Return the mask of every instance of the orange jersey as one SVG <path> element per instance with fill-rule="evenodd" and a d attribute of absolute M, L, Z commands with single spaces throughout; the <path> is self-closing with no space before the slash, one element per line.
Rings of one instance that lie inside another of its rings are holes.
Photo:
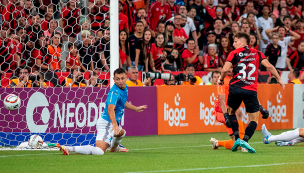
<path fill-rule="evenodd" d="M 229 92 L 229 83 L 231 79 L 231 77 L 230 76 L 226 76 L 224 79 L 224 85 L 219 85 L 217 82 L 217 85 L 218 95 L 225 95 L 225 102 L 227 105 L 227 101 Z M 215 103 L 215 111 L 221 113 L 222 113 L 220 106 L 218 96 L 216 100 Z"/>
<path fill-rule="evenodd" d="M 49 45 L 48 47 L 48 51 L 51 56 L 52 56 L 51 63 L 53 70 L 60 70 L 60 66 L 62 55 L 61 56 L 62 52 L 60 47 L 56 47 L 58 48 L 56 50 L 53 46 Z"/>
<path fill-rule="evenodd" d="M 218 94 L 219 95 L 225 95 L 225 102 L 226 102 L 228 97 L 229 91 L 229 83 L 231 79 L 231 78 L 230 76 L 226 76 L 224 79 L 224 85 L 219 85 L 217 82 Z"/>

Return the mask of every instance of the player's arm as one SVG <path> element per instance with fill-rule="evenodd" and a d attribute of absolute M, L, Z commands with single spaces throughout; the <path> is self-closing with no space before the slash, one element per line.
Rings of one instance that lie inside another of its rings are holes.
<path fill-rule="evenodd" d="M 114 130 L 114 134 L 116 135 L 119 134 L 120 130 L 117 123 L 115 116 L 115 109 L 117 102 L 119 98 L 118 93 L 113 91 L 114 92 L 109 93 L 108 97 L 107 98 L 108 103 L 109 101 L 108 108 L 108 112 L 109 118 L 113 126 L 111 132 Z"/>
<path fill-rule="evenodd" d="M 223 68 L 221 72 L 221 76 L 220 81 L 224 81 L 225 76 L 226 77 L 228 70 L 232 67 L 232 63 L 228 61 L 226 61 Z"/>
<path fill-rule="evenodd" d="M 143 110 L 147 108 L 147 105 L 145 105 L 137 107 L 128 102 L 125 103 L 125 108 L 138 112 L 142 112 Z"/>
<path fill-rule="evenodd" d="M 115 108 L 116 106 L 112 104 L 109 104 L 108 107 L 108 114 L 111 122 L 113 126 L 111 132 L 114 130 L 114 134 L 117 135 L 119 134 L 120 130 L 118 126 L 117 122 L 115 118 Z"/>
<path fill-rule="evenodd" d="M 278 27 L 274 28 L 271 28 L 266 30 L 265 32 L 268 38 L 271 39 L 272 39 L 272 32 L 278 30 Z"/>
<path fill-rule="evenodd" d="M 225 95 L 219 94 L 218 93 L 218 97 L 220 105 L 221 110 L 223 114 L 227 113 L 227 109 L 225 101 Z M 222 87 L 221 85 L 220 87 Z"/>

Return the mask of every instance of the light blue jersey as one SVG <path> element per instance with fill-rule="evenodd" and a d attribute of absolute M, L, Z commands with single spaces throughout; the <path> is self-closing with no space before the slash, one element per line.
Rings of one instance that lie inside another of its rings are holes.
<path fill-rule="evenodd" d="M 125 105 L 126 102 L 128 98 L 128 92 L 127 85 L 125 85 L 125 89 L 123 90 L 119 88 L 116 84 L 114 84 L 107 95 L 107 98 L 105 107 L 103 112 L 101 115 L 101 117 L 105 120 L 109 122 L 111 122 L 110 119 L 108 112 L 108 105 L 110 104 L 115 105 L 115 118 L 119 125 L 121 120 L 124 113 Z"/>

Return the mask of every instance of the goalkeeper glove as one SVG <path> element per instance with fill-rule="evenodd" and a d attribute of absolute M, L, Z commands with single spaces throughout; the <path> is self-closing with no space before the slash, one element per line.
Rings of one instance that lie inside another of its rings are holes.
<path fill-rule="evenodd" d="M 231 124 L 229 118 L 229 114 L 227 113 L 224 114 L 225 122 L 226 126 L 229 128 L 231 128 Z"/>
<path fill-rule="evenodd" d="M 259 110 L 263 116 L 262 117 L 263 119 L 267 119 L 269 116 L 269 111 L 265 109 L 264 109 L 262 105 L 260 105 L 259 108 Z"/>

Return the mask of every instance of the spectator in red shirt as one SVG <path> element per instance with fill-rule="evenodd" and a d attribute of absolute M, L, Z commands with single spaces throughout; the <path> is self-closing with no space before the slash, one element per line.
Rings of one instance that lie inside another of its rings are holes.
<path fill-rule="evenodd" d="M 78 69 L 80 68 L 79 63 L 80 59 L 79 54 L 77 49 L 77 45 L 73 44 L 74 43 L 69 43 L 68 46 L 69 54 L 66 61 L 66 66 L 67 72 L 69 72 L 73 70 L 74 69 Z"/>
<path fill-rule="evenodd" d="M 259 50 L 259 46 L 257 40 L 257 36 L 254 34 L 250 34 L 250 42 L 248 47 L 254 49 Z"/>
<path fill-rule="evenodd" d="M 296 23 L 297 28 L 298 29 L 294 31 L 301 36 L 299 39 L 295 40 L 294 47 L 295 47 L 297 48 L 299 44 L 303 39 L 304 41 L 304 30 L 303 32 L 304 24 L 304 19 L 298 19 Z"/>
<path fill-rule="evenodd" d="M 18 26 L 18 22 L 17 22 L 20 17 L 25 17 L 25 12 L 23 8 L 22 8 L 20 4 L 20 0 L 11 0 L 11 2 L 4 8 L 2 12 L 2 16 L 3 22 L 5 21 L 9 23 L 12 30 L 13 32 Z"/>
<path fill-rule="evenodd" d="M 155 44 L 152 44 L 151 48 L 150 57 L 150 66 L 152 70 L 152 71 L 156 72 L 167 71 L 169 70 L 165 70 L 163 66 L 163 63 L 166 59 L 166 55 L 167 55 L 165 50 L 164 49 L 164 35 L 162 34 L 157 34 L 155 40 Z"/>
<path fill-rule="evenodd" d="M 135 30 L 135 25 L 134 27 L 135 21 L 135 16 L 136 10 L 135 10 L 136 8 L 132 1 L 133 0 L 126 0 L 125 4 L 124 2 L 123 4 L 123 8 L 122 13 L 126 15 L 128 18 L 129 32 L 132 34 Z"/>
<path fill-rule="evenodd" d="M 174 24 L 175 26 L 173 39 L 174 47 L 175 48 L 179 51 L 180 55 L 184 49 L 184 44 L 189 37 L 188 36 L 184 30 L 181 26 L 181 19 L 182 19 L 180 14 L 176 14 L 174 17 Z"/>
<path fill-rule="evenodd" d="M 184 50 L 182 54 L 182 58 L 184 62 L 184 67 L 188 64 L 193 64 L 195 68 L 195 71 L 200 71 L 202 69 L 201 65 L 203 62 L 203 60 L 201 56 L 199 56 L 199 47 L 194 45 L 196 44 L 195 43 L 194 39 L 190 38 L 186 40 L 187 47 L 188 48 Z"/>
<path fill-rule="evenodd" d="M 218 57 L 214 54 L 216 54 L 217 46 L 216 44 L 209 44 L 208 47 L 208 52 L 205 56 L 204 54 L 203 61 L 203 65 L 204 71 L 221 71 L 221 68 L 219 66 L 219 62 Z"/>
<path fill-rule="evenodd" d="M 148 14 L 147 20 L 150 24 L 150 28 L 154 31 L 156 31 L 156 27 L 157 23 L 161 20 L 162 21 L 166 21 L 170 19 L 171 15 L 171 10 L 169 5 L 162 0 L 157 0 L 159 1 L 154 2 L 150 7 Z"/>
<path fill-rule="evenodd" d="M 292 19 L 296 19 L 295 18 L 297 14 L 300 16 L 301 16 L 301 10 L 294 6 L 295 2 L 295 0 L 288 0 L 286 1 L 287 5 L 287 9 Z"/>
<path fill-rule="evenodd" d="M 206 4 L 207 6 L 205 7 L 206 11 L 205 24 L 205 33 L 211 29 L 208 27 L 212 27 L 212 25 L 214 21 L 217 17 L 215 9 L 217 8 L 214 5 L 213 7 L 214 0 L 207 0 Z"/>
<path fill-rule="evenodd" d="M 120 30 L 119 39 L 119 50 L 120 58 L 119 67 L 122 68 L 123 68 L 123 67 L 126 61 L 127 68 L 128 67 L 132 66 L 131 65 L 131 60 L 129 54 L 129 45 L 127 40 L 128 36 L 129 35 L 125 32 L 127 31 L 122 30 L 121 32 Z"/>
<path fill-rule="evenodd" d="M 234 0 L 229 0 L 229 4 L 228 5 L 224 10 L 225 17 L 226 15 L 227 17 L 226 19 L 228 20 L 229 19 L 228 14 L 229 16 L 232 15 L 231 19 L 234 21 L 238 21 L 240 16 L 240 11 L 238 7 L 236 5 L 236 1 Z"/>
<path fill-rule="evenodd" d="M 41 28 L 43 31 L 47 31 L 48 30 L 48 26 L 50 21 L 53 17 L 54 13 L 53 12 L 53 7 L 48 7 L 47 9 L 47 13 L 46 13 L 44 21 L 43 19 L 41 23 Z"/>
<path fill-rule="evenodd" d="M 121 30 L 125 30 L 128 34 L 129 32 L 129 20 L 127 16 L 122 13 L 123 7 L 123 5 L 120 0 L 119 5 L 119 29 Z"/>
<path fill-rule="evenodd" d="M 76 36 L 78 33 L 80 29 L 79 23 L 81 12 L 80 10 L 77 6 L 77 1 L 75 0 L 71 0 L 67 3 L 67 7 L 63 8 L 60 16 L 61 18 L 59 23 L 61 28 L 63 28 L 63 37 L 64 41 L 66 41 L 75 42 L 76 38 Z"/>
<path fill-rule="evenodd" d="M 220 39 L 219 50 L 218 59 L 219 57 L 219 63 L 222 68 L 225 63 L 228 56 L 233 49 L 232 49 L 229 39 L 226 37 L 224 37 Z"/>

